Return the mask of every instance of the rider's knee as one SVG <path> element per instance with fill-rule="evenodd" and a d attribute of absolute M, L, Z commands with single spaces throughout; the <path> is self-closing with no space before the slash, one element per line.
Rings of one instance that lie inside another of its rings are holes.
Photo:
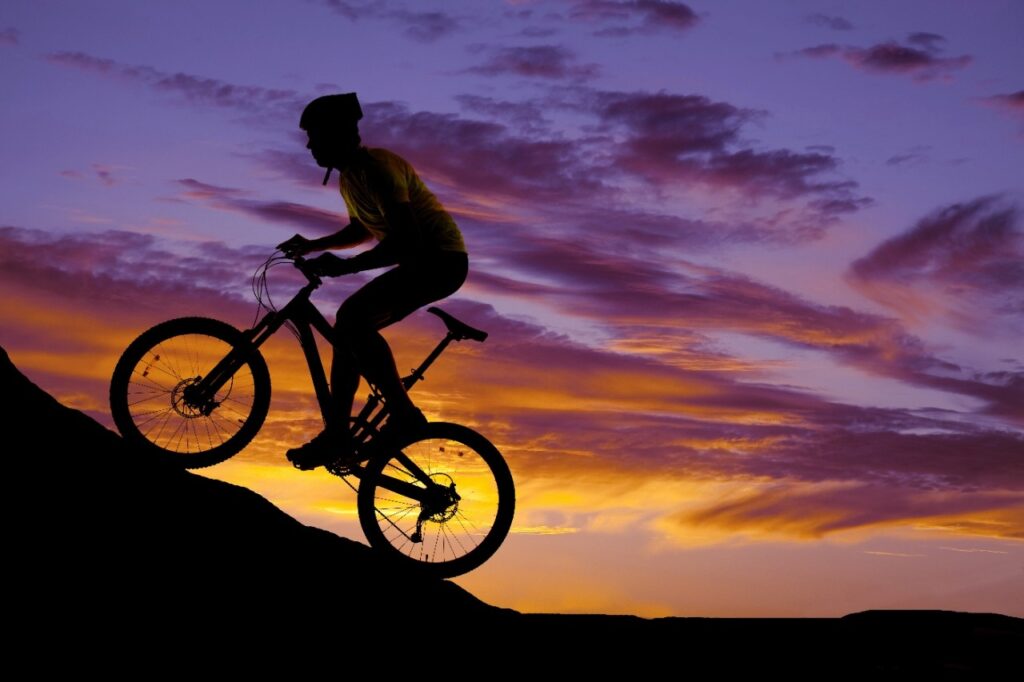
<path fill-rule="evenodd" d="M 377 311 L 368 309 L 364 306 L 351 304 L 348 300 L 339 307 L 336 315 L 335 330 L 336 334 L 345 336 L 352 339 L 374 334 L 387 323 L 390 314 L 385 310 Z"/>
<path fill-rule="evenodd" d="M 365 326 L 366 313 L 361 306 L 355 305 L 348 301 L 346 301 L 337 309 L 335 327 L 336 331 L 341 332 L 344 330 Z"/>

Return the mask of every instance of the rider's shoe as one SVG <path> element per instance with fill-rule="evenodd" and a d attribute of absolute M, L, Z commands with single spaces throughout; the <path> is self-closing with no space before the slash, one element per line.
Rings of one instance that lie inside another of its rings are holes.
<path fill-rule="evenodd" d="M 297 468 L 301 470 L 311 470 L 323 465 L 332 463 L 341 460 L 355 460 L 355 455 L 353 445 L 347 434 L 338 434 L 326 429 L 305 444 L 287 451 L 287 459 Z"/>

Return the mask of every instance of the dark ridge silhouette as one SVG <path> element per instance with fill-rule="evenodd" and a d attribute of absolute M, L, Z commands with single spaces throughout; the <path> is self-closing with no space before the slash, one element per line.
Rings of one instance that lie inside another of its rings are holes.
<path fill-rule="evenodd" d="M 44 642 L 55 658 L 46 665 L 82 664 L 68 653 L 88 651 L 91 663 L 121 660 L 127 650 L 182 656 L 215 649 L 255 664 L 269 656 L 313 656 L 393 650 L 395 666 L 435 660 L 491 661 L 481 670 L 525 667 L 541 661 L 559 670 L 650 670 L 669 662 L 682 673 L 706 669 L 833 677 L 851 674 L 929 673 L 946 680 L 1019 669 L 1019 654 L 1024 648 L 1024 620 L 1007 616 L 936 611 L 872 611 L 839 618 L 781 619 L 641 618 L 628 616 L 523 614 L 487 605 L 450 582 L 418 578 L 382 565 L 367 546 L 299 523 L 250 490 L 157 464 L 132 451 L 121 438 L 82 413 L 63 406 L 24 377 L 0 347 L 0 379 L 6 488 L 16 494 L 6 510 L 13 545 L 6 554 L 7 622 L 16 629 L 15 642 Z"/>
<path fill-rule="evenodd" d="M 27 618 L 47 618 L 54 613 L 73 614 L 94 609 L 119 610 L 150 625 L 162 618 L 162 608 L 245 622 L 244 614 L 287 618 L 289 627 L 305 628 L 301 621 L 317 610 L 343 609 L 345 617 L 359 620 L 375 614 L 409 612 L 411 603 L 443 620 L 501 614 L 452 583 L 396 574 L 365 545 L 301 524 L 252 491 L 160 464 L 130 449 L 120 437 L 82 413 L 63 406 L 24 377 L 0 347 L 0 382 L 5 400 L 2 414 L 5 460 L 16 468 L 8 471 L 7 482 L 21 493 L 20 505 L 13 512 L 19 533 L 15 555 L 7 569 L 16 572 L 11 584 L 37 587 Z"/>

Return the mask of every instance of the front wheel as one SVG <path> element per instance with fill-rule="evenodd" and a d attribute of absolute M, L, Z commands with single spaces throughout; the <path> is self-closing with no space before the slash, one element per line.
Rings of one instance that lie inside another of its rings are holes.
<path fill-rule="evenodd" d="M 508 466 L 496 448 L 480 434 L 459 424 L 428 423 L 414 442 L 399 448 L 390 448 L 373 456 L 367 466 L 358 490 L 358 509 L 361 526 L 371 546 L 400 563 L 437 577 L 447 578 L 463 574 L 477 568 L 495 553 L 509 532 L 515 509 L 514 485 Z"/>
<path fill-rule="evenodd" d="M 262 356 L 237 329 L 219 320 L 191 317 L 161 323 L 146 331 L 128 346 L 115 367 L 110 388 L 112 418 L 125 439 L 165 460 L 187 468 L 205 467 L 224 461 L 248 444 L 262 425 L 269 409 L 270 393 L 269 372 Z M 201 395 L 201 383 L 226 357 L 228 361 L 219 386 L 209 395 Z"/>

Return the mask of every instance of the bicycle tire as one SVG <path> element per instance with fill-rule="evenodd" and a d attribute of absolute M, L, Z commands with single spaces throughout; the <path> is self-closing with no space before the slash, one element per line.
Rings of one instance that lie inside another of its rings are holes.
<path fill-rule="evenodd" d="M 431 422 L 410 442 L 399 448 L 391 448 L 373 456 L 368 463 L 358 490 L 357 503 L 359 520 L 369 544 L 390 560 L 438 578 L 448 578 L 464 574 L 480 566 L 497 551 L 511 528 L 515 507 L 514 483 L 507 464 L 493 444 L 477 432 L 458 424 Z M 456 502 L 431 514 L 425 504 L 386 487 L 385 475 L 425 488 L 398 458 L 400 452 L 412 459 L 433 481 L 452 485 L 460 499 Z M 419 542 L 411 539 L 418 524 L 421 534 Z"/>
<path fill-rule="evenodd" d="M 216 406 L 209 414 L 202 414 L 182 400 L 182 389 L 202 377 L 229 352 L 249 343 L 239 330 L 226 323 L 211 318 L 189 317 L 163 322 L 144 332 L 127 347 L 114 369 L 110 389 L 110 406 L 113 419 L 124 439 L 160 459 L 189 469 L 207 467 L 224 461 L 244 448 L 261 428 L 269 409 L 270 397 L 270 378 L 266 363 L 257 349 L 250 349 L 242 366 L 216 394 Z"/>

